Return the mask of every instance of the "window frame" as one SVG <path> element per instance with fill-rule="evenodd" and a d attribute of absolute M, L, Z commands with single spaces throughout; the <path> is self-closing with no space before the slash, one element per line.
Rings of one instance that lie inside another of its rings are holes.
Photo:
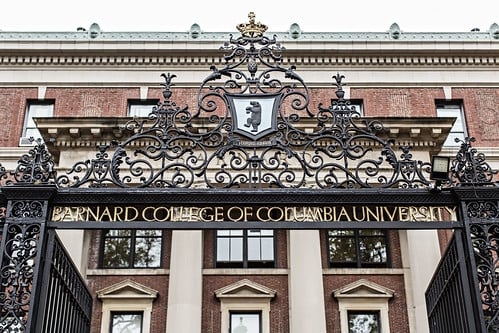
<path fill-rule="evenodd" d="M 35 139 L 42 138 L 42 137 L 33 119 L 36 118 L 49 118 L 54 116 L 55 104 L 55 100 L 51 99 L 44 100 L 32 99 L 27 99 L 26 106 L 22 131 L 19 145 L 29 145 L 33 144 L 28 140 L 32 137 Z M 37 106 L 49 106 L 50 109 L 47 115 L 39 116 L 41 115 L 33 115 L 35 109 L 31 108 Z M 37 135 L 29 135 L 33 132 Z"/>
<path fill-rule="evenodd" d="M 330 235 L 330 231 L 340 230 L 338 229 L 328 229 L 326 232 L 326 250 L 327 260 L 329 268 L 391 268 L 392 263 L 391 262 L 389 238 L 389 232 L 384 229 L 344 229 L 353 232 L 353 236 L 334 236 Z M 377 263 L 378 262 L 363 262 L 362 259 L 360 245 L 360 240 L 363 238 L 377 238 L 379 237 L 384 238 L 386 255 L 386 261 Z M 350 238 L 354 239 L 356 253 L 355 254 L 355 261 L 332 261 L 330 250 L 330 237 Z M 364 230 L 374 230 L 379 231 L 383 233 L 383 235 L 377 235 L 375 236 L 369 235 L 363 236 L 359 234 Z"/>
<path fill-rule="evenodd" d="M 143 312 L 142 323 L 142 333 L 151 333 L 153 302 L 157 299 L 159 292 L 153 289 L 129 279 L 127 279 L 105 288 L 96 292 L 97 299 L 101 301 L 102 306 L 101 311 L 102 316 L 100 326 L 100 332 L 109 332 L 112 312 Z"/>
<path fill-rule="evenodd" d="M 375 310 L 371 309 L 371 310 L 350 309 L 349 309 L 346 314 L 347 318 L 348 326 L 348 333 L 355 333 L 350 330 L 350 316 L 353 315 L 360 315 L 364 314 L 369 315 L 375 315 L 376 317 L 376 321 L 378 325 L 378 332 L 382 332 L 381 311 L 379 310 Z"/>
<path fill-rule="evenodd" d="M 247 279 L 244 279 L 221 288 L 215 291 L 215 296 L 220 302 L 221 324 L 221 328 L 220 332 L 229 332 L 231 318 L 230 313 L 253 313 L 260 312 L 261 333 L 270 333 L 270 318 L 271 302 L 275 297 L 277 293 L 276 291 Z"/>
<path fill-rule="evenodd" d="M 349 104 L 349 108 L 352 108 L 350 107 L 355 106 L 355 111 L 359 113 L 360 117 L 364 117 L 365 116 L 363 99 L 345 99 Z M 338 102 L 338 99 L 336 98 L 331 101 L 335 102 Z"/>
<path fill-rule="evenodd" d="M 116 311 L 110 311 L 109 329 L 109 333 L 116 333 L 114 332 L 113 331 L 114 317 L 116 314 L 129 315 L 140 315 L 140 331 L 137 333 L 143 333 L 144 325 L 144 312 L 142 311 L 118 311 L 114 310 Z"/>
<path fill-rule="evenodd" d="M 340 333 L 349 333 L 349 327 L 348 312 L 379 312 L 379 333 L 390 333 L 390 327 L 389 311 L 390 307 L 389 302 L 395 296 L 395 291 L 377 284 L 366 279 L 360 279 L 333 291 L 332 296 L 337 300 L 340 320 Z"/>
<path fill-rule="evenodd" d="M 232 326 L 232 319 L 237 316 L 252 315 L 257 315 L 258 317 L 258 331 L 256 332 L 251 331 L 247 331 L 247 333 L 262 333 L 262 311 L 251 311 L 233 310 L 229 310 L 229 332 L 232 333 L 237 333 L 239 332 L 234 332 L 234 328 Z"/>
<path fill-rule="evenodd" d="M 214 245 L 214 267 L 217 268 L 274 268 L 276 267 L 276 235 L 275 230 L 271 229 L 225 229 L 221 230 L 214 230 L 214 237 L 215 238 Z M 219 238 L 224 239 L 228 238 L 229 240 L 235 238 L 242 238 L 242 261 L 232 260 L 231 261 L 230 254 L 228 260 L 219 260 L 218 244 Z M 248 240 L 257 238 L 260 239 L 260 247 L 262 239 L 272 239 L 272 260 L 249 260 L 249 249 Z M 268 230 L 272 231 L 272 235 L 249 236 L 247 232 L 255 230 L 259 231 Z M 224 231 L 241 231 L 243 235 L 223 235 L 219 236 L 219 233 Z"/>
<path fill-rule="evenodd" d="M 163 267 L 163 256 L 165 236 L 164 230 L 160 229 L 110 229 L 108 230 L 102 230 L 101 233 L 100 256 L 99 257 L 99 269 L 159 269 Z M 128 257 L 128 266 L 104 266 L 104 260 L 106 248 L 106 238 L 130 238 L 130 249 Z M 137 238 L 158 238 L 160 241 L 160 245 L 159 261 L 158 266 L 135 266 L 136 250 Z M 137 231 L 152 230 L 161 232 L 159 236 L 149 237 L 137 237 Z M 130 236 L 128 237 L 120 236 L 106 237 L 106 232 L 117 231 L 115 230 L 124 231 L 130 231 Z"/>
<path fill-rule="evenodd" d="M 455 142 L 454 138 L 458 138 L 462 140 L 468 136 L 468 132 L 467 127 L 465 114 L 464 105 L 462 100 L 435 100 L 435 111 L 437 118 L 452 117 L 455 116 L 444 115 L 440 115 L 438 111 L 442 112 L 445 110 L 456 110 L 459 115 L 453 125 L 446 140 L 443 144 L 444 147 L 456 147 L 460 146 L 460 143 Z M 458 131 L 455 127 L 461 122 L 462 126 Z"/>
<path fill-rule="evenodd" d="M 138 118 L 143 117 L 148 117 L 149 115 L 152 111 L 153 107 L 157 107 L 160 100 L 158 99 L 129 99 L 127 102 L 127 116 L 130 117 L 134 117 Z M 132 114 L 132 110 L 133 106 L 141 106 L 145 108 L 146 106 L 150 106 L 150 108 L 147 114 L 141 114 L 141 111 L 136 114 Z"/>

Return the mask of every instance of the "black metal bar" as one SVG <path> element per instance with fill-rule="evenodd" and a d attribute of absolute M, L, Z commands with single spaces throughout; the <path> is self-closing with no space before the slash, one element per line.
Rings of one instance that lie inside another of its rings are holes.
<path fill-rule="evenodd" d="M 54 230 L 50 234 L 51 255 L 44 271 L 44 281 L 49 287 L 47 291 L 43 294 L 44 307 L 43 322 L 40 322 L 40 333 L 48 332 L 55 333 L 85 333 L 89 332 L 91 322 L 92 296 L 86 285 L 69 256 L 62 246 Z"/>
<path fill-rule="evenodd" d="M 460 230 L 456 230 L 428 288 L 426 294 L 430 332 L 435 333 L 451 333 L 460 332 L 475 333 L 486 332 L 480 329 L 480 322 L 475 320 L 474 313 L 477 305 L 472 298 L 470 289 L 474 288 L 473 281 L 469 279 L 467 272 L 466 255 L 463 245 L 465 238 L 465 234 Z"/>

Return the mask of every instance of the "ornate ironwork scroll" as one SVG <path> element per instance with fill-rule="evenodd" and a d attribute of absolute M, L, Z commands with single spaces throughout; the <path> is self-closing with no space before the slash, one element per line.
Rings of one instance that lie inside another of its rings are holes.
<path fill-rule="evenodd" d="M 54 183 L 55 175 L 54 162 L 52 157 L 46 148 L 45 144 L 41 138 L 36 139 L 30 138 L 30 142 L 34 144 L 27 154 L 24 154 L 18 162 L 17 168 L 11 174 L 17 184 L 45 184 Z"/>
<path fill-rule="evenodd" d="M 7 211 L 6 222 L 2 236 L 2 260 L 0 274 L 0 281 L 2 289 L 0 291 L 0 326 L 4 331 L 23 332 L 28 324 L 28 316 L 33 305 L 33 293 L 36 271 L 39 267 L 40 257 L 40 240 L 43 220 L 47 211 L 46 202 L 38 200 L 25 199 L 27 200 L 12 200 L 9 204 Z"/>
<path fill-rule="evenodd" d="M 473 200 L 466 202 L 466 212 L 471 221 L 469 228 L 470 228 L 471 243 L 476 267 L 476 274 L 478 281 L 479 294 L 482 302 L 482 307 L 488 332 L 499 332 L 499 258 L 499 202 L 495 200 Z"/>
<path fill-rule="evenodd" d="M 244 30 L 239 38 L 232 37 L 220 48 L 224 53 L 225 65 L 221 68 L 211 66 L 211 72 L 203 81 L 198 91 L 198 109 L 192 112 L 171 100 L 174 75 L 164 74 L 164 100 L 154 107 L 147 119 L 129 121 L 125 127 L 132 135 L 122 142 L 117 142 L 114 147 L 102 146 L 94 159 L 77 162 L 69 172 L 56 178 L 60 187 L 148 187 L 171 188 L 347 188 L 394 187 L 413 188 L 429 185 L 430 163 L 413 160 L 409 147 L 400 147 L 401 152 L 397 154 L 392 142 L 382 139 L 384 128 L 379 121 L 362 119 L 358 111 L 344 98 L 343 75 L 335 75 L 336 94 L 327 108 L 320 104 L 315 114 L 310 109 L 309 89 L 294 67 L 281 67 L 283 48 L 274 35 L 271 39 L 263 35 L 264 27 L 255 23 L 254 16 L 249 24 L 239 26 Z"/>
<path fill-rule="evenodd" d="M 27 324 L 29 310 L 32 299 L 34 271 L 34 264 L 36 259 L 39 255 L 38 251 L 38 239 L 40 232 L 40 224 L 9 224 L 6 228 L 7 233 L 4 234 L 1 272 L 0 278 L 2 290 L 0 292 L 0 308 L 1 310 L 0 327 L 2 331 L 23 332 Z"/>
<path fill-rule="evenodd" d="M 486 162 L 485 155 L 477 151 L 477 149 L 472 147 L 471 143 L 476 141 L 474 137 L 469 137 L 462 140 L 456 138 L 456 142 L 461 142 L 460 148 L 455 158 L 452 162 L 451 169 L 451 176 L 457 186 L 474 185 L 498 185 L 497 182 L 493 182 L 495 173 L 496 175 L 498 170 L 492 170 L 491 166 Z"/>

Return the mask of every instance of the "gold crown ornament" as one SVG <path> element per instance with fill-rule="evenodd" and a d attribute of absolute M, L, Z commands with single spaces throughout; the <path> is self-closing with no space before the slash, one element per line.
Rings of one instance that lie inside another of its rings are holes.
<path fill-rule="evenodd" d="M 255 16 L 254 12 L 250 12 L 248 15 L 249 21 L 249 23 L 242 23 L 237 25 L 236 28 L 241 32 L 242 36 L 247 37 L 261 37 L 268 27 L 260 22 L 256 23 L 255 22 Z"/>

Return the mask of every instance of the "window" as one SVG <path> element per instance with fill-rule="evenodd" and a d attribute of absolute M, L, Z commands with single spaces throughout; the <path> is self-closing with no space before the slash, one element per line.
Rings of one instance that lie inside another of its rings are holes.
<path fill-rule="evenodd" d="M 261 314 L 259 311 L 258 313 L 230 312 L 230 326 L 229 333 L 261 333 Z"/>
<path fill-rule="evenodd" d="M 143 313 L 141 312 L 134 313 L 122 312 L 111 312 L 111 322 L 110 333 L 142 333 L 142 329 Z"/>
<path fill-rule="evenodd" d="M 102 262 L 101 266 L 104 268 L 157 268 L 161 266 L 162 243 L 162 230 L 108 230 L 103 233 L 102 252 Z"/>
<path fill-rule="evenodd" d="M 270 268 L 274 267 L 274 234 L 273 230 L 218 230 L 216 233 L 216 267 L 221 268 Z"/>
<path fill-rule="evenodd" d="M 328 230 L 328 250 L 330 267 L 388 267 L 387 252 L 387 239 L 385 230 L 371 229 L 365 229 L 361 230 Z"/>
<path fill-rule="evenodd" d="M 437 117 L 452 117 L 456 119 L 446 140 L 444 143 L 444 146 L 458 146 L 461 144 L 455 142 L 455 138 L 462 140 L 467 136 L 466 131 L 465 121 L 462 104 L 463 103 L 455 102 L 436 102 Z"/>
<path fill-rule="evenodd" d="M 348 333 L 380 333 L 380 316 L 379 311 L 347 311 L 348 321 Z"/>
<path fill-rule="evenodd" d="M 151 319 L 153 303 L 158 297 L 158 291 L 136 282 L 129 279 L 126 279 L 113 285 L 108 286 L 96 292 L 98 298 L 102 303 L 102 313 L 100 329 L 101 333 L 107 332 L 114 333 L 150 333 L 151 329 Z"/>
<path fill-rule="evenodd" d="M 357 112 L 361 115 L 359 116 L 364 116 L 363 101 L 361 100 L 355 99 L 351 99 L 350 102 L 350 106 L 351 108 L 354 107 L 356 112 Z"/>
<path fill-rule="evenodd" d="M 37 128 L 35 123 L 34 118 L 47 117 L 52 117 L 54 110 L 54 101 L 37 101 L 28 101 L 25 119 L 22 136 L 20 143 L 20 145 L 27 145 L 31 144 L 30 139 L 31 137 L 35 139 L 41 138 L 41 135 Z"/>
<path fill-rule="evenodd" d="M 394 297 L 395 291 L 372 282 L 366 279 L 361 279 L 340 288 L 334 291 L 332 296 L 338 300 L 341 333 L 390 333 L 389 310 L 389 301 Z"/>
<path fill-rule="evenodd" d="M 128 103 L 128 116 L 135 117 L 147 117 L 152 111 L 153 107 L 157 106 L 159 100 L 130 100 Z"/>
<path fill-rule="evenodd" d="M 215 291 L 215 295 L 220 302 L 221 324 L 221 328 L 220 332 L 239 333 L 243 332 L 250 333 L 270 333 L 270 303 L 275 297 L 277 292 L 263 285 L 259 284 L 247 279 L 243 279 L 219 289 Z"/>
<path fill-rule="evenodd" d="M 349 106 L 349 110 L 353 110 L 358 113 L 359 113 L 360 116 L 364 116 L 363 100 L 361 99 L 346 99 L 346 101 L 350 103 Z M 333 102 L 337 102 L 339 100 L 335 99 L 334 98 Z"/>

